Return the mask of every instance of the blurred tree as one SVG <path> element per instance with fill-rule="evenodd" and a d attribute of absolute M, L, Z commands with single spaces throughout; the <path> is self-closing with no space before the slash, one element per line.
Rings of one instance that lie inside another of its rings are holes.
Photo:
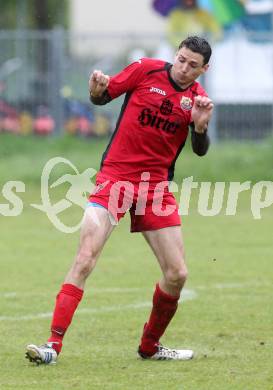
<path fill-rule="evenodd" d="M 214 15 L 216 19 L 221 26 L 228 27 L 234 23 L 235 22 L 241 19 L 245 14 L 245 10 L 240 0 L 212 0 L 213 10 Z"/>
<path fill-rule="evenodd" d="M 68 28 L 69 20 L 69 0 L 57 1 L 59 0 L 0 0 L 1 7 L 0 14 L 0 29 L 9 29 L 17 31 L 14 39 L 15 57 L 22 62 L 25 69 L 17 74 L 17 81 L 19 85 L 24 83 L 24 77 L 29 68 L 27 54 L 30 49 L 31 58 L 35 51 L 35 61 L 31 62 L 32 75 L 28 80 L 28 86 L 31 92 L 31 106 L 36 107 L 43 106 L 50 112 L 57 111 L 57 102 L 62 81 L 60 70 L 60 64 L 62 56 L 62 49 L 63 40 L 62 33 L 60 28 Z M 24 30 L 41 30 L 41 34 L 24 34 Z M 47 30 L 52 30 L 49 34 L 43 32 Z M 27 44 L 31 41 L 31 45 Z M 57 121 L 58 125 L 60 121 Z"/>
<path fill-rule="evenodd" d="M 50 29 L 57 25 L 65 27 L 68 27 L 68 16 L 69 0 L 63 0 L 62 2 L 55 0 L 28 0 L 32 3 L 34 26 L 38 29 Z"/>
<path fill-rule="evenodd" d="M 38 29 L 51 29 L 57 25 L 67 28 L 69 19 L 68 16 L 69 4 L 69 0 L 63 0 L 62 2 L 55 0 L 2 0 L 1 4 L 0 23 L 1 29 L 13 29 L 17 28 Z"/>

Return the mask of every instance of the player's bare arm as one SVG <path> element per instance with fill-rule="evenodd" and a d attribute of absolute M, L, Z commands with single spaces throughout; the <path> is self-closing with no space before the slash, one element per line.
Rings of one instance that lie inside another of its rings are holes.
<path fill-rule="evenodd" d="M 92 103 L 98 105 L 102 105 L 108 103 L 111 99 L 108 93 L 107 92 L 108 84 L 109 86 L 110 77 L 99 70 L 94 70 L 89 79 L 89 89 L 90 99 Z"/>
<path fill-rule="evenodd" d="M 192 110 L 192 116 L 191 135 L 192 149 L 197 155 L 202 156 L 206 154 L 208 150 L 210 142 L 209 137 L 207 133 L 208 125 L 210 119 L 213 111 L 213 105 L 212 100 L 205 96 L 196 96 Z"/>

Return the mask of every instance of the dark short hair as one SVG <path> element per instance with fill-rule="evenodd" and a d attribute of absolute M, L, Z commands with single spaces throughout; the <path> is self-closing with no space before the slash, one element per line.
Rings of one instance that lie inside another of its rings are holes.
<path fill-rule="evenodd" d="M 189 49 L 194 52 L 199 53 L 203 56 L 204 60 L 204 65 L 208 63 L 210 59 L 212 51 L 210 44 L 203 38 L 202 38 L 198 36 L 189 36 L 181 42 L 178 49 L 180 49 L 183 47 L 185 47 Z"/>

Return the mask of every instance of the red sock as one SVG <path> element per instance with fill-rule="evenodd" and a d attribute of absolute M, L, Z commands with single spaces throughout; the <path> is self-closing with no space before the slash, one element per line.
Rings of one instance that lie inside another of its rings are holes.
<path fill-rule="evenodd" d="M 52 321 L 51 326 L 51 336 L 48 340 L 48 342 L 56 342 L 56 344 L 53 344 L 53 348 L 59 353 L 60 353 L 62 346 L 62 341 L 66 331 L 70 324 L 72 320 L 75 311 L 78 305 L 82 298 L 83 294 L 83 290 L 74 285 L 70 284 L 63 284 L 61 289 L 56 298 L 56 303 Z"/>
<path fill-rule="evenodd" d="M 148 323 L 145 324 L 143 334 L 141 340 L 140 351 L 149 356 L 153 355 L 157 351 L 157 347 L 160 338 L 163 334 L 174 315 L 177 309 L 179 297 L 172 296 L 166 293 L 160 289 L 159 284 L 157 284 L 153 297 L 153 306 Z"/>

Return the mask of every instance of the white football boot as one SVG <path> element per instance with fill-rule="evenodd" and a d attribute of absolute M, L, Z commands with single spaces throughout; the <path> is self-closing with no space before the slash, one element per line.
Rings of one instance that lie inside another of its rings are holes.
<path fill-rule="evenodd" d="M 32 344 L 27 345 L 25 357 L 31 362 L 38 364 L 36 365 L 43 364 L 56 364 L 57 358 L 57 353 L 55 350 L 52 346 L 55 343 L 51 342 L 46 343 L 46 344 L 39 346 Z"/>
<path fill-rule="evenodd" d="M 158 350 L 154 355 L 150 356 L 148 356 L 141 352 L 139 348 L 138 353 L 138 354 L 142 359 L 157 360 L 189 360 L 193 358 L 194 354 L 195 353 L 191 350 L 177 349 L 172 349 L 165 347 L 163 347 L 160 343 L 158 346 Z"/>

